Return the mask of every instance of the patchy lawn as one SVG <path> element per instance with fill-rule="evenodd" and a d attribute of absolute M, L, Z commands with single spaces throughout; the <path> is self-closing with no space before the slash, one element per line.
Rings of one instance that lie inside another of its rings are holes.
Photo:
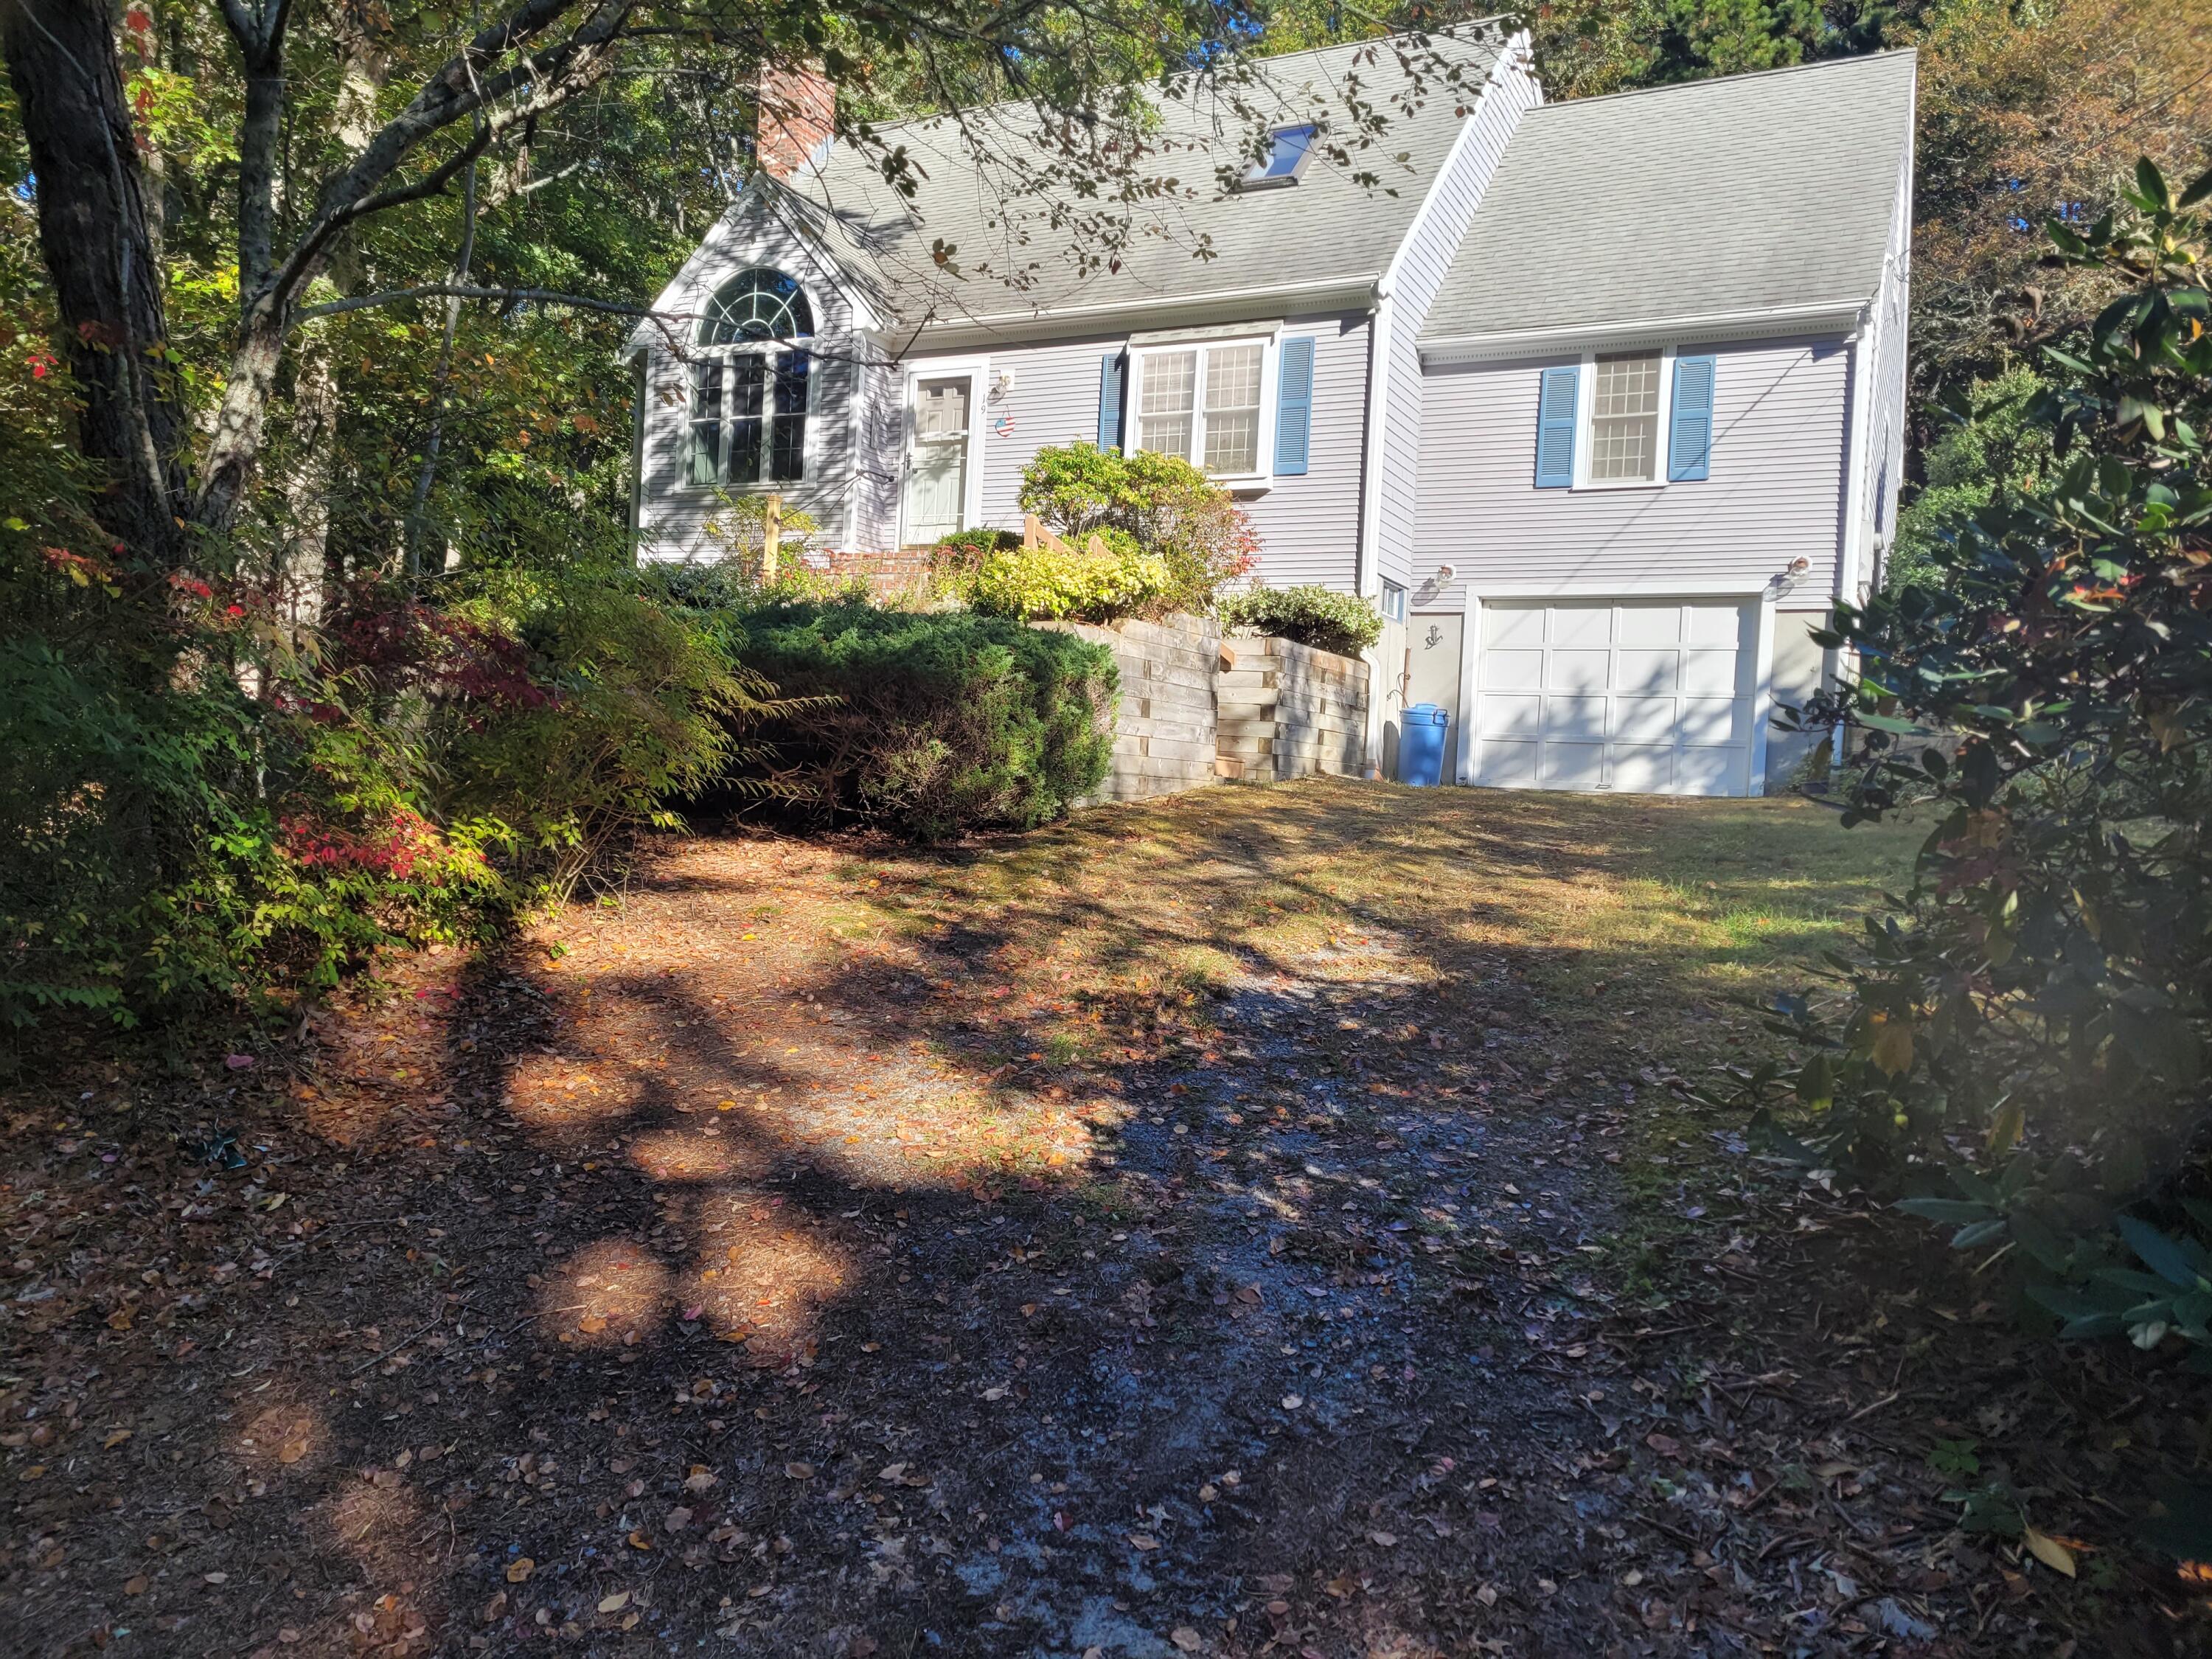
<path fill-rule="evenodd" d="M 1761 1180 L 1680 1081 L 1762 1036 L 1749 1011 L 1910 868 L 1910 832 L 1839 830 L 1814 805 L 1423 792 L 1332 783 L 1207 791 L 1153 808 L 1104 808 L 1037 836 L 937 852 L 733 835 L 658 848 L 624 894 L 574 907 L 498 958 L 420 957 L 315 1019 L 297 1041 L 179 1077 L 80 1054 L 7 1099 L 15 1176 L 5 1191 L 5 1599 L 14 1652 L 875 1655 L 1385 1656 L 2155 1651 L 2198 1628 L 2124 1548 L 2129 1483 L 2191 1439 L 2145 1361 L 2025 1343 L 1922 1232 Z M 2060 1580 L 2001 1538 L 1959 1533 L 1954 1490 L 2000 1492 L 2085 1547 L 2080 1581 Z M 243 1169 L 206 1158 L 233 1135 Z"/>

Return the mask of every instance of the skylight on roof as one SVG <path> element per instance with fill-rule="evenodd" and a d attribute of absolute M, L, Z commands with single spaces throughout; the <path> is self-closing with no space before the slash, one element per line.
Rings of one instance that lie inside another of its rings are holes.
<path fill-rule="evenodd" d="M 1251 189 L 1296 184 L 1310 156 L 1317 128 L 1310 123 L 1274 130 L 1271 135 L 1268 155 L 1248 172 L 1242 181 L 1242 188 Z"/>

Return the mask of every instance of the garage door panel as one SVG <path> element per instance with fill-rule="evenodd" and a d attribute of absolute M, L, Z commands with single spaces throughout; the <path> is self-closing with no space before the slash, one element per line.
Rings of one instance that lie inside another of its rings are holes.
<path fill-rule="evenodd" d="M 1547 613 L 1540 607 L 1489 606 L 1484 611 L 1484 634 L 1486 645 L 1497 648 L 1528 647 L 1540 648 L 1544 643 Z"/>
<path fill-rule="evenodd" d="M 1543 688 L 1546 655 L 1542 650 L 1507 649 L 1493 649 L 1485 654 L 1484 687 L 1501 691 L 1540 691 Z"/>
<path fill-rule="evenodd" d="M 1534 741 L 1485 740 L 1482 744 L 1476 780 L 1485 785 L 1503 787 L 1532 787 L 1537 785 L 1536 763 L 1540 746 Z"/>
<path fill-rule="evenodd" d="M 1525 739 L 1534 743 L 1542 733 L 1544 700 L 1540 696 L 1532 695 L 1484 696 L 1480 700 L 1479 733 L 1484 739 Z"/>
<path fill-rule="evenodd" d="M 1616 744 L 1613 746 L 1609 788 L 1622 793 L 1662 793 L 1672 791 L 1674 776 L 1674 750 L 1671 745 L 1633 745 Z"/>
<path fill-rule="evenodd" d="M 1691 748 L 1677 751 L 1674 792 L 1687 794 L 1716 795 L 1740 795 L 1747 793 L 1747 751 L 1741 748 Z"/>
<path fill-rule="evenodd" d="M 1607 729 L 1608 699 L 1604 696 L 1553 696 L 1546 699 L 1543 735 L 1547 741 L 1588 742 L 1602 744 L 1609 735 Z"/>
<path fill-rule="evenodd" d="M 1613 609 L 1609 604 L 1588 605 L 1563 605 L 1553 608 L 1549 632 L 1549 642 L 1557 648 L 1608 647 L 1613 641 Z"/>
<path fill-rule="evenodd" d="M 1672 694 L 1676 690 L 1680 653 L 1676 650 L 1624 649 L 1616 653 L 1613 687 L 1616 693 L 1639 694 Z"/>
<path fill-rule="evenodd" d="M 1746 601 L 1620 599 L 1616 601 L 1494 602 L 1485 606 L 1474 727 L 1474 781 L 1495 786 L 1639 793 L 1741 795 L 1749 791 L 1753 741 L 1755 614 Z"/>
<path fill-rule="evenodd" d="M 1606 693 L 1613 673 L 1612 652 L 1555 648 L 1549 655 L 1549 665 L 1545 678 L 1545 688 L 1547 691 L 1572 694 Z"/>
<path fill-rule="evenodd" d="M 1686 642 L 1695 646 L 1713 646 L 1741 648 L 1749 643 L 1744 639 L 1744 608 L 1738 605 L 1686 606 L 1687 619 L 1684 636 Z"/>
<path fill-rule="evenodd" d="M 1735 700 L 1686 698 L 1680 701 L 1677 730 L 1680 742 L 1686 745 L 1708 746 L 1741 743 L 1748 736 L 1747 704 Z"/>
<path fill-rule="evenodd" d="M 1682 653 L 1681 689 L 1689 695 L 1735 697 L 1739 692 L 1739 655 L 1734 652 L 1700 650 Z"/>
<path fill-rule="evenodd" d="M 1603 788 L 1607 745 L 1602 743 L 1571 743 L 1547 741 L 1542 746 L 1537 769 L 1537 782 L 1543 787 L 1565 789 L 1594 790 Z"/>
<path fill-rule="evenodd" d="M 1617 643 L 1626 647 L 1676 647 L 1683 642 L 1681 607 L 1668 605 L 1620 606 Z"/>
<path fill-rule="evenodd" d="M 1610 735 L 1616 742 L 1671 744 L 1674 739 L 1678 719 L 1678 700 L 1669 697 L 1625 697 L 1613 699 Z"/>

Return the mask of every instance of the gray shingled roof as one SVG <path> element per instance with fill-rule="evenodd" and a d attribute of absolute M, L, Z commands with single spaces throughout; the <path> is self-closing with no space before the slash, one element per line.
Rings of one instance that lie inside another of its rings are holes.
<path fill-rule="evenodd" d="M 1037 114 L 1028 104 L 999 105 L 970 115 L 966 136 L 948 119 L 915 122 L 882 130 L 887 144 L 905 146 L 927 175 L 911 204 L 889 187 L 873 155 L 840 144 L 818 174 L 802 173 L 792 185 L 830 218 L 824 240 L 900 320 L 1019 319 L 1284 287 L 1370 282 L 1389 264 L 1448 154 L 1462 119 L 1501 55 L 1498 45 L 1437 34 L 1408 70 L 1389 42 L 1365 42 L 1261 59 L 1252 84 L 1153 100 L 1160 116 L 1154 149 L 1139 171 L 1160 191 L 1125 210 L 1085 202 L 1072 188 L 1021 192 L 1000 158 L 1042 162 Z M 1295 186 L 1224 192 L 1215 169 L 1243 167 L 1251 137 L 1261 128 L 1315 119 L 1352 151 L 1348 166 L 1317 155 Z M 1116 270 L 1082 270 L 1069 251 L 1085 238 L 1054 216 L 1119 215 L 1136 228 Z M 1369 104 L 1388 122 L 1368 146 L 1359 149 L 1353 107 Z M 1429 54 L 1464 64 L 1462 92 L 1437 77 Z M 934 264 L 933 244 L 953 245 L 957 278 Z"/>
<path fill-rule="evenodd" d="M 1911 136 L 1915 55 L 1899 52 L 1546 106 L 1523 118 L 1423 327 L 1423 344 L 1500 334 L 1866 301 L 1876 291 Z"/>

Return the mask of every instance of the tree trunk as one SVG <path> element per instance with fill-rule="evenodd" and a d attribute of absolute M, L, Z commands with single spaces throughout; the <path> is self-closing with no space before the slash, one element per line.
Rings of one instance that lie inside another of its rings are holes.
<path fill-rule="evenodd" d="M 84 401 L 78 422 L 81 451 L 109 474 L 95 516 L 121 544 L 173 567 L 185 562 L 190 545 L 179 526 L 186 489 L 180 454 L 186 419 L 167 363 L 161 270 L 153 252 L 139 168 L 109 18 L 99 0 L 0 0 L 0 35 L 35 176 L 41 244 L 53 282 L 70 368 Z"/>
<path fill-rule="evenodd" d="M 330 536 L 336 430 L 339 415 L 339 396 L 327 319 L 304 328 L 295 349 L 292 410 L 301 452 L 285 484 L 287 525 L 276 585 L 281 613 L 294 624 L 312 627 L 320 623 L 339 573 L 332 569 Z"/>
<path fill-rule="evenodd" d="M 430 422 L 405 526 L 405 573 L 410 583 L 423 574 L 429 531 L 428 511 L 442 447 L 444 417 L 460 308 L 459 298 L 447 298 L 440 352 L 434 374 Z M 463 225 L 459 245 L 449 280 L 456 284 L 467 283 L 472 262 L 477 214 L 477 166 L 471 161 L 465 176 Z"/>

